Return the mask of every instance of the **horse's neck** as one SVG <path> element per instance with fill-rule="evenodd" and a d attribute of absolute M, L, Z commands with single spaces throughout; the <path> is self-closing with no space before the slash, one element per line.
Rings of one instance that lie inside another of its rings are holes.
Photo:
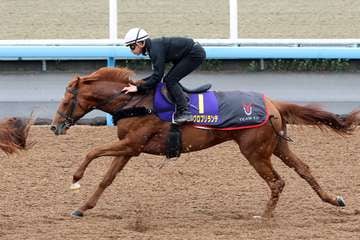
<path fill-rule="evenodd" d="M 154 91 L 149 92 L 151 93 L 145 94 L 136 94 L 126 106 L 126 108 L 136 107 L 140 107 L 153 108 L 153 105 Z"/>
<path fill-rule="evenodd" d="M 115 100 L 114 100 L 113 104 L 109 102 L 104 108 L 98 108 L 101 110 L 109 113 L 113 113 L 119 110 L 120 109 L 125 109 L 137 107 L 145 107 L 151 109 L 153 108 L 153 105 L 154 91 L 150 91 L 149 93 L 145 94 L 135 94 L 127 101 L 129 102 L 122 103 Z"/>

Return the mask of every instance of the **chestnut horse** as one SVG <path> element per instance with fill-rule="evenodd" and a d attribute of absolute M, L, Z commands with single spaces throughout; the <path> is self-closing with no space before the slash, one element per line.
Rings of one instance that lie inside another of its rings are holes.
<path fill-rule="evenodd" d="M 33 120 L 31 119 L 26 120 L 26 119 L 17 118 L 13 117 L 0 121 L 0 149 L 4 151 L 7 154 L 14 154 L 17 150 L 21 150 L 26 148 L 26 140 Z"/>
<path fill-rule="evenodd" d="M 359 119 L 359 111 L 350 113 L 347 117 L 341 117 L 313 106 L 302 106 L 285 102 L 274 101 L 265 97 L 265 104 L 268 110 L 269 114 L 273 116 L 270 121 L 260 127 L 240 130 L 222 131 L 214 129 L 208 130 L 194 128 L 190 123 L 180 127 L 182 134 L 182 152 L 198 151 L 231 140 L 237 143 L 241 152 L 264 180 L 270 188 L 271 194 L 263 214 L 264 217 L 271 217 L 278 201 L 285 183 L 274 169 L 270 160 L 273 154 L 279 158 L 289 167 L 293 169 L 307 182 L 323 201 L 335 206 L 345 206 L 342 196 L 335 196 L 324 191 L 313 176 L 308 166 L 293 153 L 289 148 L 286 137 L 286 123 L 311 124 L 323 129 L 330 129 L 341 135 L 347 135 L 352 133 Z M 121 90 L 130 83 L 137 83 L 131 80 L 133 71 L 123 68 L 102 68 L 86 76 L 76 77 L 68 83 L 64 97 L 58 108 L 52 123 L 51 130 L 57 135 L 65 134 L 68 128 L 88 112 L 94 109 L 98 109 L 108 113 L 113 114 L 119 110 L 130 109 L 137 107 L 153 108 L 154 90 L 146 94 L 137 93 L 125 94 Z M 116 176 L 133 156 L 137 156 L 141 153 L 146 153 L 158 155 L 164 155 L 167 136 L 170 128 L 170 123 L 161 121 L 155 114 L 148 114 L 144 116 L 136 116 L 120 119 L 117 123 L 118 140 L 93 149 L 87 154 L 84 160 L 74 174 L 72 187 L 76 188 L 80 187 L 79 182 L 89 164 L 96 158 L 104 156 L 115 156 L 106 174 L 94 193 L 81 207 L 71 213 L 72 217 L 82 217 L 85 211 L 94 208 L 105 189 L 112 183 Z"/>

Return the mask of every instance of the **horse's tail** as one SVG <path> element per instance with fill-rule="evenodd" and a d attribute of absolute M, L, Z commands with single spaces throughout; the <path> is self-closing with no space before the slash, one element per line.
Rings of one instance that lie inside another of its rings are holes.
<path fill-rule="evenodd" d="M 310 105 L 302 106 L 295 104 L 276 101 L 278 102 L 273 102 L 286 122 L 292 124 L 307 124 L 314 125 L 322 129 L 330 129 L 337 133 L 341 135 L 347 135 L 351 134 L 356 127 L 360 121 L 360 110 L 354 111 L 347 115 L 342 116 L 329 112 L 323 110 L 315 105 Z"/>
<path fill-rule="evenodd" d="M 0 149 L 4 151 L 6 154 L 10 154 L 14 153 L 18 150 L 26 149 L 27 145 L 27 139 L 30 128 L 34 121 L 34 117 L 32 115 L 30 119 L 16 118 L 15 117 L 6 119 L 0 122 Z"/>

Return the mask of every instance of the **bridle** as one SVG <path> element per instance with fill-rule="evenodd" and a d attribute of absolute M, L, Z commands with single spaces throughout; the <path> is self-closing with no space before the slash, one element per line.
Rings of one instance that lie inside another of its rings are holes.
<path fill-rule="evenodd" d="M 70 92 L 73 96 L 71 100 L 70 110 L 66 113 L 60 112 L 58 109 L 57 112 L 58 114 L 65 119 L 64 124 L 65 128 L 70 128 L 70 126 L 74 125 L 78 119 L 73 116 L 74 113 L 77 105 L 78 105 L 80 109 L 85 110 L 83 111 L 88 112 L 94 109 L 98 109 L 110 103 L 118 97 L 122 95 L 125 95 L 125 93 L 121 91 L 102 101 L 97 104 L 86 109 L 83 107 L 78 103 L 78 99 L 77 97 L 79 92 L 79 88 L 77 87 L 71 88 L 67 87 L 65 92 Z M 134 96 L 133 94 L 129 94 L 129 99 L 122 106 L 118 108 L 120 110 L 124 108 L 132 99 Z M 143 99 L 139 99 L 139 101 L 132 106 L 134 106 L 142 100 Z"/>
<path fill-rule="evenodd" d="M 78 97 L 77 99 L 78 91 L 78 87 L 70 89 L 68 86 L 66 89 L 66 92 L 68 92 L 72 94 L 73 96 L 72 100 L 71 98 L 70 108 L 69 112 L 65 113 L 61 112 L 58 110 L 57 111 L 58 114 L 65 119 L 64 124 L 66 128 L 68 128 L 73 125 L 74 125 L 77 120 L 78 119 L 75 119 L 73 115 L 75 111 L 75 109 L 78 103 Z M 84 110 L 84 107 L 83 109 L 79 103 L 79 107 Z"/>

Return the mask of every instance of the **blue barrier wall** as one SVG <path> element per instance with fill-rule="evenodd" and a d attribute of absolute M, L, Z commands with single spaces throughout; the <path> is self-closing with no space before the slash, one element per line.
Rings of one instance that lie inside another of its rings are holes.
<path fill-rule="evenodd" d="M 245 47 L 211 46 L 205 47 L 207 55 L 207 59 L 288 59 L 360 59 L 360 48 L 354 47 L 269 47 Z M 110 58 L 119 59 L 134 59 L 145 58 L 133 55 L 127 47 L 121 46 L 0 46 L 0 59 L 3 60 L 18 60 L 37 59 L 41 60 L 62 59 L 106 59 Z"/>

